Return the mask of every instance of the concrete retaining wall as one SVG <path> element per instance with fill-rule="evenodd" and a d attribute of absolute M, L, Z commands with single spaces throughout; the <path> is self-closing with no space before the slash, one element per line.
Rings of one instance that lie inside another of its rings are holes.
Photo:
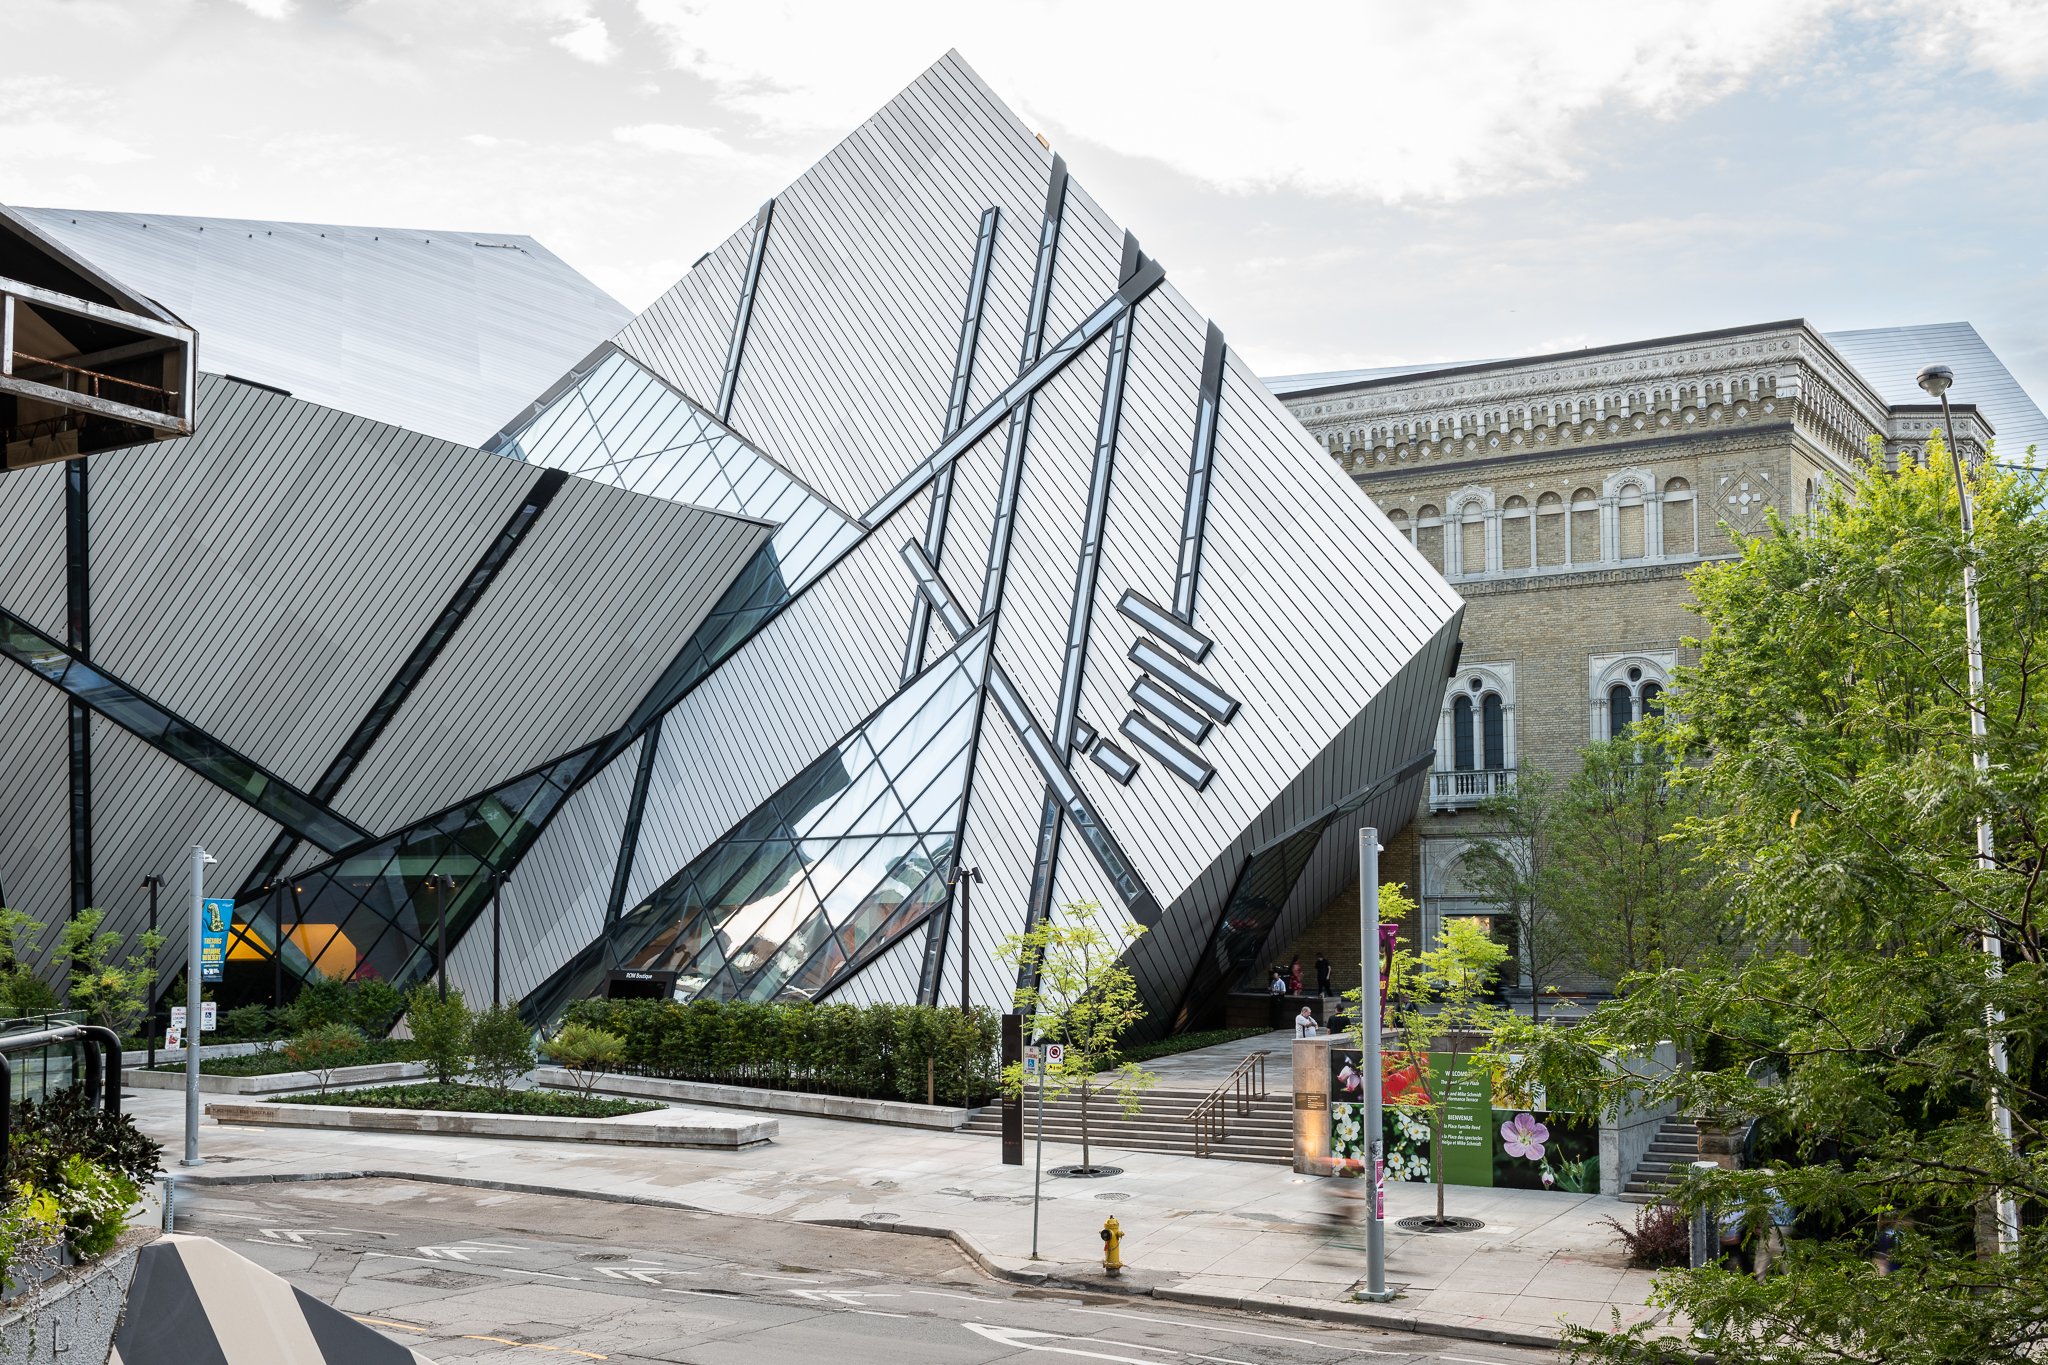
<path fill-rule="evenodd" d="M 0 1312 L 0 1359 L 14 1365 L 97 1365 L 107 1359 L 122 1313 L 138 1250 L 158 1235 L 153 1228 L 135 1228 L 126 1234 L 110 1254 L 88 1264 L 66 1268 Z"/>
<path fill-rule="evenodd" d="M 204 1111 L 221 1123 L 337 1129 L 727 1149 L 740 1149 L 766 1144 L 779 1134 L 775 1119 L 749 1119 L 733 1115 L 668 1109 L 607 1119 L 504 1115 L 263 1102 L 218 1101 L 207 1104 Z"/>
<path fill-rule="evenodd" d="M 1668 1101 L 1655 1106 L 1631 1106 L 1614 1116 L 1602 1116 L 1600 1135 L 1601 1194 L 1620 1195 L 1649 1148 L 1661 1123 L 1675 1112 L 1675 1104 Z M 1659 1043 L 1648 1058 L 1631 1058 L 1619 1064 L 1620 1069 L 1644 1078 L 1666 1074 L 1676 1068 L 1675 1044 L 1667 1041 Z"/>
<path fill-rule="evenodd" d="M 256 1076 L 228 1076 L 200 1074 L 199 1089 L 206 1094 L 268 1094 L 319 1089 L 319 1078 L 312 1072 L 298 1071 Z M 421 1078 L 429 1073 L 429 1063 L 415 1061 L 375 1064 L 338 1068 L 330 1075 L 329 1089 Z M 187 1083 L 183 1071 L 150 1071 L 137 1068 L 123 1072 L 123 1084 L 131 1088 L 182 1091 Z"/>
<path fill-rule="evenodd" d="M 249 1055 L 279 1045 L 271 1040 L 233 1043 L 203 1044 L 200 1049 L 201 1059 Z M 148 1065 L 149 1054 L 146 1048 L 122 1052 L 122 1067 L 143 1067 Z M 168 1049 L 160 1047 L 155 1052 L 156 1063 L 180 1062 L 185 1058 L 186 1049 Z"/>
<path fill-rule="evenodd" d="M 952 1131 L 963 1127 L 979 1111 L 970 1109 L 619 1074 L 605 1074 L 594 1086 L 598 1092 L 682 1103 L 709 1104 L 729 1108 L 754 1109 L 874 1123 Z M 578 1089 L 567 1070 L 554 1067 L 540 1067 L 530 1074 L 536 1083 L 552 1088 Z"/>

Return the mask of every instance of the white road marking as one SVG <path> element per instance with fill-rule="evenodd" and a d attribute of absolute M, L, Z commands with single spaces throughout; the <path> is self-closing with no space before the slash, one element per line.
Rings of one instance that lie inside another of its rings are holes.
<path fill-rule="evenodd" d="M 658 1285 L 658 1277 L 666 1275 L 693 1275 L 701 1273 L 695 1270 L 673 1269 L 624 1269 L 600 1267 L 599 1274 L 607 1278 L 618 1280 L 630 1279 L 648 1285 Z"/>
<path fill-rule="evenodd" d="M 738 1272 L 745 1277 L 802 1283 L 811 1281 L 814 1277 L 785 1275 L 756 1272 Z"/>
<path fill-rule="evenodd" d="M 1189 1352 L 1188 1356 L 1192 1359 L 1215 1362 L 1219 1365 L 1253 1365 L 1253 1362 L 1240 1361 L 1230 1358 L 1218 1357 Z"/>
<path fill-rule="evenodd" d="M 1210 1323 L 1194 1323 L 1114 1310 L 1075 1308 L 1068 1310 L 1077 1313 L 1126 1318 L 1170 1326 L 1199 1333 L 1206 1330 L 1314 1346 L 1330 1346 L 1332 1343 L 1277 1334 L 1258 1332 Z M 1388 1352 L 1347 1345 L 1341 1348 L 1371 1354 L 1414 1354 L 1411 1352 Z"/>
<path fill-rule="evenodd" d="M 265 1238 L 275 1241 L 303 1245 L 307 1237 L 336 1237 L 355 1235 L 388 1238 L 390 1234 L 376 1231 L 345 1228 L 302 1229 L 278 1228 L 260 1228 Z"/>
<path fill-rule="evenodd" d="M 467 1242 L 459 1245 L 439 1246 L 423 1246 L 415 1248 L 421 1255 L 430 1258 L 442 1258 L 466 1263 L 471 1255 L 512 1254 L 523 1248 L 480 1242 Z"/>
<path fill-rule="evenodd" d="M 1091 1338 L 1066 1336 L 1061 1334 L 975 1323 L 963 1323 L 965 1329 L 1006 1348 L 1032 1350 L 1098 1360 L 1116 1362 L 1120 1365 L 1154 1365 L 1151 1361 L 1140 1358 L 1045 1344 L 1030 1338 L 1043 1338 L 1048 1340 L 1085 1341 Z"/>
<path fill-rule="evenodd" d="M 903 1319 L 910 1318 L 909 1314 L 886 1312 L 878 1310 L 860 1309 L 855 1309 L 854 1312 L 864 1315 L 879 1316 L 890 1318 Z"/>
<path fill-rule="evenodd" d="M 899 1297 L 900 1295 L 890 1292 L 814 1290 L 798 1289 L 786 1292 L 814 1301 L 831 1301 L 845 1306 L 859 1308 L 862 1300 L 880 1297 Z"/>
<path fill-rule="evenodd" d="M 980 1304 L 986 1301 L 970 1296 L 933 1291 L 917 1290 L 912 1289 L 910 1293 L 924 1296 L 939 1297 Z"/>
<path fill-rule="evenodd" d="M 471 1271 L 497 1273 L 516 1276 L 520 1275 L 580 1281 L 584 1278 L 580 1276 L 480 1263 L 465 1263 Z M 374 1251 L 362 1252 L 366 1258 L 397 1259 L 423 1264 L 445 1266 L 445 1261 L 437 1259 L 393 1253 Z"/>

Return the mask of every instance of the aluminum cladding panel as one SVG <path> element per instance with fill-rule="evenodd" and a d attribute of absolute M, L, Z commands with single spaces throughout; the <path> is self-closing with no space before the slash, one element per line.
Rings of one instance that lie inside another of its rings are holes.
<path fill-rule="evenodd" d="M 0 890 L 8 907 L 25 912 L 48 927 L 63 924 L 70 907 L 70 883 L 67 760 L 67 703 L 62 693 L 13 663 L 0 663 L 0 754 L 0 768 L 8 777 L 0 787 Z M 46 960 L 55 947 L 55 929 L 43 935 L 42 957 Z"/>
<path fill-rule="evenodd" d="M 66 470 L 60 463 L 9 471 L 0 485 L 0 604 L 52 638 L 62 640 L 66 634 Z"/>

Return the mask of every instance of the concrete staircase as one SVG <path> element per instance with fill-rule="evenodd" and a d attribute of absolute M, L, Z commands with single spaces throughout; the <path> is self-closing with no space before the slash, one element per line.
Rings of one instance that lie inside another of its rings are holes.
<path fill-rule="evenodd" d="M 1673 1116 L 1664 1120 L 1653 1137 L 1648 1150 L 1631 1175 L 1620 1197 L 1624 1201 L 1647 1204 L 1657 1202 L 1699 1155 L 1696 1124 L 1689 1117 Z"/>
<path fill-rule="evenodd" d="M 1089 1132 L 1098 1162 L 1120 1150 L 1196 1155 L 1195 1130 L 1186 1115 L 1210 1094 L 1210 1090 L 1160 1087 L 1144 1092 L 1140 1114 L 1127 1118 L 1114 1098 L 1097 1093 L 1089 1107 Z M 1222 1159 L 1285 1165 L 1292 1163 L 1293 1121 L 1291 1094 L 1271 1093 L 1250 1103 L 1250 1115 L 1239 1115 L 1234 1104 L 1226 1101 L 1226 1132 L 1221 1141 L 1211 1143 L 1208 1155 Z M 1047 1100 L 1044 1112 L 1044 1135 L 1049 1147 L 1055 1143 L 1072 1150 L 1048 1155 L 1048 1163 L 1071 1164 L 1079 1161 L 1080 1101 L 1077 1091 L 1057 1101 Z M 961 1132 L 1000 1136 L 1000 1104 L 982 1108 Z M 1028 1090 L 1024 1099 L 1024 1130 L 1027 1146 L 1036 1135 L 1036 1100 Z"/>

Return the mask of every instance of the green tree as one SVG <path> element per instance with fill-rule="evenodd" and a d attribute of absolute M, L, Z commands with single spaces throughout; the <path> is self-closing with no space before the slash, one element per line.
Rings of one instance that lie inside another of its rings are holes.
<path fill-rule="evenodd" d="M 406 1021 L 413 1039 L 433 1069 L 436 1081 L 442 1085 L 451 1084 L 468 1069 L 472 1021 L 470 1012 L 459 990 L 451 989 L 443 999 L 434 984 L 422 983 L 413 987 L 406 996 Z"/>
<path fill-rule="evenodd" d="M 363 1052 L 366 1040 L 359 1031 L 346 1024 L 332 1023 L 312 1027 L 288 1039 L 283 1045 L 283 1053 L 297 1069 L 314 1074 L 319 1094 L 325 1096 L 334 1070 L 350 1064 Z"/>
<path fill-rule="evenodd" d="M 533 1068 L 535 1060 L 532 1032 L 522 1020 L 515 1006 L 501 1005 L 487 1008 L 477 1013 L 470 1026 L 468 1046 L 471 1057 L 469 1069 L 479 1082 L 500 1093 L 509 1089 L 513 1081 Z"/>
<path fill-rule="evenodd" d="M 617 1067 L 624 1059 L 626 1047 L 624 1038 L 617 1033 L 589 1024 L 569 1022 L 540 1046 L 541 1055 L 568 1071 L 572 1080 L 587 1098 L 592 1095 L 596 1081 L 605 1073 Z"/>
<path fill-rule="evenodd" d="M 44 926 L 27 913 L 0 907 L 0 1010 L 11 1016 L 26 1016 L 54 1010 L 59 1002 L 55 993 L 35 972 L 31 964 L 38 950 Z"/>
<path fill-rule="evenodd" d="M 1385 1049 L 1403 1069 L 1412 1066 L 1424 1084 L 1406 1091 L 1394 1104 L 1425 1115 L 1431 1134 L 1431 1171 L 1436 1183 L 1436 1223 L 1447 1221 L 1442 1144 L 1454 1086 L 1473 1069 L 1468 1055 L 1482 1036 L 1489 1036 L 1508 1013 L 1486 1002 L 1496 974 L 1510 952 L 1470 918 L 1452 918 L 1443 923 L 1437 946 L 1420 952 L 1397 949 L 1390 974 L 1388 1019 L 1395 1032 Z M 1380 903 L 1383 917 L 1411 902 L 1392 884 L 1382 889 Z M 1439 1074 L 1435 1058 L 1445 1059 Z"/>
<path fill-rule="evenodd" d="M 1118 919 L 1110 932 L 1096 924 L 1102 908 L 1095 902 L 1070 903 L 1027 932 L 1006 937 L 998 950 L 1003 960 L 1026 969 L 1037 983 L 1016 991 L 1015 1006 L 1031 1018 L 1034 1038 L 1064 1046 L 1063 1064 L 1041 1070 L 1046 1097 L 1052 1101 L 1079 1090 L 1083 1170 L 1093 1170 L 1089 1123 L 1091 1099 L 1097 1091 L 1109 1093 L 1127 1116 L 1140 1112 L 1142 1094 L 1157 1078 L 1136 1064 L 1122 1062 L 1117 1051 L 1118 1040 L 1145 1015 L 1133 973 L 1121 961 L 1122 952 L 1145 928 Z M 1026 1083 L 1021 1065 L 1004 1069 L 1005 1093 L 1021 1095 Z"/>
<path fill-rule="evenodd" d="M 1480 804 L 1480 835 L 1458 858 L 1462 882 L 1477 895 L 1510 911 L 1518 926 L 1516 952 L 1528 973 L 1533 1016 L 1540 1020 L 1544 990 L 1554 990 L 1558 978 L 1573 959 L 1572 943 L 1557 908 L 1559 879 L 1555 870 L 1555 830 L 1560 818 L 1561 798 L 1554 775 L 1540 767 L 1523 767 L 1516 775 L 1515 786 L 1489 796 Z"/>
<path fill-rule="evenodd" d="M 156 977 L 155 957 L 164 940 L 162 933 L 145 932 L 134 939 L 135 950 L 124 960 L 116 961 L 123 940 L 116 931 L 100 931 L 105 911 L 88 907 L 60 930 L 59 949 L 69 967 L 67 1002 L 87 1015 L 91 1022 L 102 1024 L 124 1035 L 144 1016 L 146 993 Z"/>
<path fill-rule="evenodd" d="M 1707 815 L 1707 795 L 1699 785 L 1672 780 L 1653 735 L 1593 744 L 1582 752 L 1583 766 L 1564 788 L 1551 829 L 1551 855 L 1542 870 L 1542 894 L 1554 911 L 1558 933 L 1574 961 L 1603 982 L 1617 983 L 1654 965 L 1689 966 L 1732 945 L 1735 925 L 1711 864 L 1682 830 Z"/>
<path fill-rule="evenodd" d="M 1682 1191 L 1688 1206 L 1753 1210 L 1780 1196 L 1800 1214 L 1783 1272 L 1761 1280 L 1711 1268 L 1660 1276 L 1660 1300 L 1719 1335 L 1718 1356 L 1763 1365 L 1848 1361 L 1911 1365 L 2034 1361 L 2048 1333 L 2048 1094 L 2041 1043 L 2048 1030 L 2041 914 L 2048 860 L 2048 671 L 2048 522 L 2033 486 L 1986 467 L 1975 472 L 1976 537 L 1964 538 L 1945 453 L 1934 442 L 1927 467 L 1865 473 L 1801 525 L 1773 518 L 1769 535 L 1692 577 L 1705 635 L 1698 666 L 1682 670 L 1683 713 L 1659 738 L 1685 761 L 1670 778 L 1698 789 L 1706 808 L 1689 822 L 1759 950 L 1747 957 L 1648 971 L 1575 1030 L 1518 1027 L 1499 1041 L 1509 1080 L 1616 1109 L 1642 1081 L 1615 1074 L 1614 1063 L 1670 1037 L 1693 1062 L 1646 1087 L 1693 1114 L 1756 1116 L 1779 1172 L 1711 1172 Z M 1987 673 L 1988 777 L 1974 772 L 1960 579 L 1966 562 L 1979 573 Z M 1638 1330 L 1573 1334 L 1577 1358 L 1642 1363 L 1664 1355 Z M 2005 1191 L 2023 1210 L 2017 1250 L 2000 1253 L 1984 1217 Z M 1990 868 L 1976 866 L 1974 828 L 1980 814 L 1991 818 L 1996 855 Z M 2017 1150 L 2002 1141 L 1989 1116 L 1994 1094 L 2010 1105 Z M 1899 1239 L 1890 1277 L 1869 1264 L 1880 1232 Z M 2009 1079 L 1990 1060 L 1994 1041 L 2009 1057 Z M 1987 932 L 2002 951 L 2003 968 L 1979 947 Z"/>

